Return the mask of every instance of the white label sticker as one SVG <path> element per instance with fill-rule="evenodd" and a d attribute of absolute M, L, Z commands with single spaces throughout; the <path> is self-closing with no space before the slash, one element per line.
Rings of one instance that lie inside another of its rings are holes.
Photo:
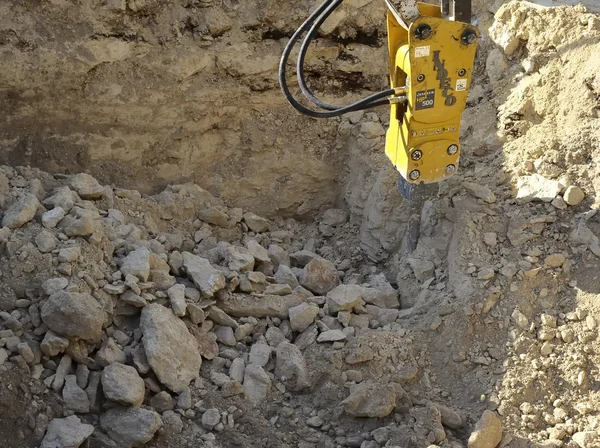
<path fill-rule="evenodd" d="M 467 79 L 457 79 L 456 84 L 456 91 L 465 91 L 467 88 Z"/>
<path fill-rule="evenodd" d="M 425 57 L 429 56 L 430 52 L 430 46 L 422 46 L 420 47 L 416 47 L 415 50 L 415 57 Z"/>

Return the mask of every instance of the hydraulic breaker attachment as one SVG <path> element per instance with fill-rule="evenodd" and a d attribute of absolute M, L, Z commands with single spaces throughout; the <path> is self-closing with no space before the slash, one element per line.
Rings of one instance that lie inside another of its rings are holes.
<path fill-rule="evenodd" d="M 457 173 L 460 155 L 460 119 L 465 107 L 471 80 L 479 32 L 471 23 L 471 0 L 441 0 L 440 6 L 409 0 L 384 0 L 388 6 L 387 19 L 390 88 L 374 94 L 347 106 L 328 104 L 317 98 L 308 86 L 304 77 L 303 67 L 307 49 L 322 24 L 344 0 L 324 0 L 295 33 L 286 46 L 280 64 L 279 79 L 284 95 L 295 109 L 311 117 L 324 118 L 339 116 L 346 113 L 386 105 L 390 106 L 390 124 L 386 133 L 385 154 L 400 173 L 398 190 L 410 202 L 411 216 L 408 227 L 407 246 L 410 251 L 414 250 L 418 241 L 421 209 L 425 199 L 435 195 L 437 183 Z M 287 85 L 286 74 L 287 62 L 294 46 L 306 31 L 306 36 L 301 46 L 296 67 L 299 86 L 305 98 L 322 110 L 316 111 L 300 104 L 292 95 Z"/>

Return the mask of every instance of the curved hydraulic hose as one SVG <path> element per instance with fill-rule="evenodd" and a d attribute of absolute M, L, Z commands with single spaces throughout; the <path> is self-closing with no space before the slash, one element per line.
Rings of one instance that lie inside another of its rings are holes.
<path fill-rule="evenodd" d="M 337 108 L 326 112 L 314 111 L 305 107 L 296 101 L 288 88 L 286 78 L 286 70 L 287 62 L 292 51 L 300 36 L 312 26 L 315 20 L 324 21 L 331 13 L 336 8 L 340 5 L 343 0 L 325 0 L 307 19 L 293 35 L 285 48 L 280 62 L 279 71 L 279 79 L 281 88 L 285 97 L 295 109 L 304 114 L 316 118 L 328 118 L 340 116 L 346 113 L 370 108 L 382 105 L 389 104 L 389 99 L 385 98 L 395 95 L 395 89 L 389 89 L 372 95 L 347 106 L 335 106 L 329 105 L 320 101 L 311 94 L 315 100 L 327 106 Z M 306 52 L 308 45 L 304 47 L 304 53 Z M 309 96 L 309 99 L 319 106 L 319 104 L 314 102 Z M 315 33 L 318 27 L 314 29 Z"/>

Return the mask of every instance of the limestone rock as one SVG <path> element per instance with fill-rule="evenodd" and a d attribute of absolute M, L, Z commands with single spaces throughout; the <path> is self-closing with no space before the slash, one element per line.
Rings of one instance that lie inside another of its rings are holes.
<path fill-rule="evenodd" d="M 285 284 L 289 285 L 293 289 L 300 285 L 296 276 L 290 267 L 286 265 L 280 264 L 274 276 L 275 279 L 278 284 Z"/>
<path fill-rule="evenodd" d="M 419 259 L 413 258 L 409 258 L 408 262 L 415 276 L 419 281 L 423 282 L 428 279 L 432 277 L 434 273 L 435 267 L 434 263 L 428 260 Z"/>
<path fill-rule="evenodd" d="M 341 311 L 351 311 L 360 306 L 363 292 L 363 287 L 356 285 L 339 285 L 329 292 L 326 297 L 328 307 L 330 314 L 335 314 Z"/>
<path fill-rule="evenodd" d="M 220 210 L 215 207 L 209 207 L 209 208 L 202 210 L 198 213 L 198 218 L 203 221 L 214 225 L 219 227 L 226 228 L 228 225 L 229 218 L 227 214 Z"/>
<path fill-rule="evenodd" d="M 50 296 L 43 304 L 41 310 L 41 317 L 44 323 L 53 331 L 57 334 L 69 337 L 77 337 L 86 341 L 95 342 L 100 340 L 102 336 L 102 329 L 107 320 L 107 315 L 101 306 L 90 294 L 61 291 L 58 291 Z"/>
<path fill-rule="evenodd" d="M 287 296 L 274 296 L 264 295 L 260 297 L 251 297 L 246 295 L 234 294 L 228 300 L 221 303 L 220 306 L 223 311 L 232 316 L 239 317 L 254 317 L 258 318 L 269 317 L 277 317 L 283 320 L 287 318 L 289 309 L 302 303 L 304 299 L 301 295 L 294 294 Z"/>
<path fill-rule="evenodd" d="M 66 418 L 52 420 L 49 425 L 46 433 L 41 443 L 40 448 L 79 448 L 94 431 L 94 426 L 82 423 L 78 417 L 73 415 Z"/>
<path fill-rule="evenodd" d="M 561 191 L 561 184 L 557 181 L 547 179 L 538 174 L 533 174 L 531 175 L 522 177 L 517 180 L 517 194 L 516 198 L 524 202 L 529 202 L 535 200 L 551 203 Z"/>
<path fill-rule="evenodd" d="M 240 272 L 248 272 L 254 269 L 255 262 L 254 258 L 248 249 L 240 247 L 228 246 L 225 252 L 225 257 L 228 263 L 228 267 L 233 271 Z"/>
<path fill-rule="evenodd" d="M 105 397 L 110 400 L 123 405 L 140 406 L 143 402 L 145 390 L 144 381 L 139 375 L 134 367 L 118 363 L 113 363 L 105 368 L 102 374 L 102 386 Z"/>
<path fill-rule="evenodd" d="M 346 210 L 338 209 L 328 209 L 324 214 L 321 220 L 321 223 L 326 225 L 333 226 L 333 227 L 342 225 L 348 222 L 349 216 L 348 212 Z"/>
<path fill-rule="evenodd" d="M 44 338 L 40 346 L 41 349 L 44 354 L 49 357 L 53 357 L 59 354 L 64 352 L 67 348 L 69 344 L 69 340 L 66 338 L 58 335 L 50 330 L 44 335 Z"/>
<path fill-rule="evenodd" d="M 490 204 L 496 202 L 496 198 L 494 194 L 489 187 L 472 182 L 463 182 L 462 185 L 468 193 L 477 198 L 481 199 Z"/>
<path fill-rule="evenodd" d="M 557 268 L 562 266 L 566 260 L 565 256 L 559 253 L 555 253 L 546 257 L 544 261 L 545 265 L 551 268 Z"/>
<path fill-rule="evenodd" d="M 97 199 L 101 198 L 104 194 L 104 187 L 100 185 L 96 179 L 88 174 L 84 173 L 80 173 L 75 175 L 71 177 L 70 182 L 70 187 L 77 192 L 79 196 L 83 199 Z"/>
<path fill-rule="evenodd" d="M 244 381 L 243 385 L 245 390 L 245 396 L 255 406 L 259 404 L 266 399 L 271 387 L 271 380 L 262 367 L 255 365 L 248 365 L 245 370 Z"/>
<path fill-rule="evenodd" d="M 21 227 L 30 221 L 34 218 L 37 210 L 40 206 L 40 203 L 36 196 L 29 194 L 25 194 L 6 210 L 2 222 L 2 227 L 7 227 L 11 229 L 16 229 Z"/>
<path fill-rule="evenodd" d="M 341 330 L 329 330 L 321 333 L 317 338 L 317 342 L 335 342 L 345 340 L 347 337 L 345 333 Z"/>
<path fill-rule="evenodd" d="M 89 399 L 85 391 L 78 386 L 77 384 L 75 375 L 67 375 L 65 378 L 65 382 L 62 394 L 65 409 L 70 410 L 76 413 L 88 413 L 90 409 Z"/>
<path fill-rule="evenodd" d="M 170 300 L 172 310 L 175 315 L 181 317 L 185 316 L 186 312 L 187 306 L 185 298 L 185 286 L 181 284 L 177 284 L 169 288 L 167 291 L 168 296 Z"/>
<path fill-rule="evenodd" d="M 322 258 L 315 258 L 307 264 L 302 273 L 300 279 L 300 284 L 315 294 L 324 295 L 339 285 L 340 281 L 338 272 L 334 264 Z"/>
<path fill-rule="evenodd" d="M 270 260 L 267 249 L 262 246 L 254 239 L 247 240 L 246 246 L 249 252 L 253 257 L 256 261 L 265 262 L 270 262 Z"/>
<path fill-rule="evenodd" d="M 350 415 L 355 417 L 378 418 L 382 418 L 391 414 L 396 405 L 396 388 L 391 384 L 379 384 L 372 382 L 364 382 L 351 388 L 351 395 L 342 402 L 345 412 Z"/>
<path fill-rule="evenodd" d="M 111 409 L 101 416 L 100 421 L 100 425 L 104 432 L 116 443 L 119 448 L 132 448 L 142 446 L 151 440 L 163 424 L 159 415 L 155 412 L 137 407 L 130 407 L 126 408 L 117 408 Z"/>
<path fill-rule="evenodd" d="M 210 298 L 216 293 L 226 287 L 224 275 L 219 271 L 213 267 L 207 259 L 196 256 L 188 252 L 182 253 L 183 259 L 183 264 L 188 276 L 205 297 Z"/>
<path fill-rule="evenodd" d="M 246 212 L 243 216 L 244 221 L 250 230 L 257 233 L 261 233 L 269 231 L 270 225 L 268 220 L 250 212 Z"/>
<path fill-rule="evenodd" d="M 597 445 L 594 444 L 598 439 L 598 431 L 582 431 L 576 433 L 572 435 L 572 439 L 579 447 L 584 448 L 590 448 Z"/>
<path fill-rule="evenodd" d="M 150 365 L 160 381 L 173 392 L 180 393 L 187 387 L 192 380 L 198 377 L 201 364 L 201 359 L 195 338 L 189 332 L 185 324 L 168 309 L 159 304 L 151 304 L 142 309 L 140 325 L 143 336 L 143 343 L 147 358 Z"/>
<path fill-rule="evenodd" d="M 485 410 L 481 418 L 476 424 L 475 428 L 471 434 L 468 441 L 468 448 L 496 448 L 502 439 L 502 425 L 500 420 L 494 412 L 489 410 Z"/>
<path fill-rule="evenodd" d="M 35 241 L 36 245 L 38 249 L 41 253 L 47 253 L 51 252 L 57 247 L 58 241 L 56 237 L 49 231 L 43 230 L 36 236 Z"/>
<path fill-rule="evenodd" d="M 71 214 L 65 217 L 61 222 L 62 227 L 65 234 L 70 237 L 87 237 L 93 234 L 95 230 L 94 218 L 95 214 L 91 210 L 75 207 L 71 210 Z"/>
<path fill-rule="evenodd" d="M 319 313 L 320 308 L 316 305 L 304 302 L 297 306 L 292 307 L 288 310 L 290 322 L 291 327 L 293 331 L 302 332 L 308 328 L 312 324 Z"/>
<path fill-rule="evenodd" d="M 42 216 L 42 225 L 46 228 L 55 228 L 58 224 L 65 216 L 65 211 L 60 207 L 56 207 L 51 210 L 46 212 Z"/>
<path fill-rule="evenodd" d="M 51 197 L 47 198 L 43 201 L 43 206 L 55 208 L 59 207 L 63 209 L 65 213 L 69 213 L 73 207 L 75 202 L 74 194 L 68 186 L 64 186 L 56 189 Z"/>
<path fill-rule="evenodd" d="M 201 423 L 203 428 L 210 431 L 221 422 L 221 415 L 218 409 L 213 408 L 205 411 L 202 417 Z"/>
<path fill-rule="evenodd" d="M 143 282 L 147 281 L 150 275 L 150 251 L 146 248 L 142 247 L 130 252 L 124 259 L 120 269 L 124 276 L 133 275 Z"/>
<path fill-rule="evenodd" d="M 582 202 L 585 197 L 584 192 L 579 187 L 575 186 L 569 186 L 566 190 L 563 196 L 564 201 L 569 205 L 574 206 L 578 205 Z"/>
<path fill-rule="evenodd" d="M 308 366 L 299 348 L 287 341 L 284 341 L 277 346 L 276 355 L 275 376 L 285 383 L 287 388 L 294 391 L 299 391 L 310 387 L 310 382 Z"/>

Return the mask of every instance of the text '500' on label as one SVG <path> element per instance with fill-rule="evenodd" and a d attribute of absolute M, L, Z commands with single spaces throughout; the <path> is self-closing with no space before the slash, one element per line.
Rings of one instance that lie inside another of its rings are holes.
<path fill-rule="evenodd" d="M 426 57 L 430 55 L 430 46 L 421 46 L 415 48 L 415 57 Z"/>
<path fill-rule="evenodd" d="M 434 107 L 435 89 L 430 89 L 425 91 L 418 91 L 416 94 L 416 104 L 415 109 L 418 110 L 426 109 Z"/>

